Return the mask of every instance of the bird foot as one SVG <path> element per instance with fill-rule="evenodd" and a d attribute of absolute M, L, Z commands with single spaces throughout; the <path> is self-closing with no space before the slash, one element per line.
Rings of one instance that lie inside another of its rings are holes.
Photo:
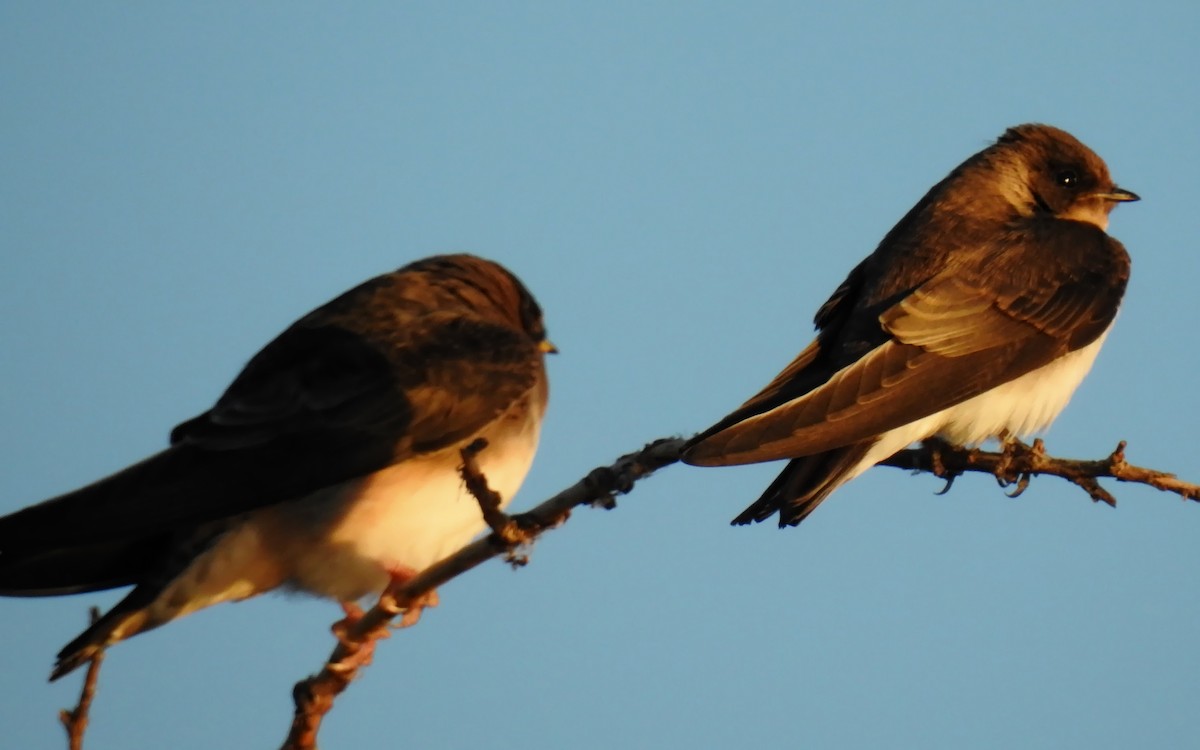
<path fill-rule="evenodd" d="M 1039 437 L 1032 445 L 1028 445 L 1010 433 L 1005 432 L 1001 437 L 1002 448 L 1001 455 L 993 473 L 1001 487 L 1017 486 L 1008 495 L 1014 498 L 1020 496 L 1027 488 L 1032 477 L 1032 472 L 1029 467 L 1036 458 L 1044 455 L 1044 443 Z"/>
<path fill-rule="evenodd" d="M 424 609 L 428 607 L 436 607 L 441 602 L 436 589 L 431 589 L 413 598 L 403 607 L 396 606 L 398 590 L 414 579 L 419 572 L 408 566 L 398 565 L 392 565 L 387 568 L 390 582 L 381 599 L 390 603 L 389 612 L 402 615 L 400 621 L 393 626 L 397 628 L 406 628 L 416 624 L 419 620 Z"/>
<path fill-rule="evenodd" d="M 1001 456 L 994 470 L 994 475 L 1001 486 L 1006 487 L 1015 481 L 1015 477 L 1010 476 L 1010 469 L 1017 456 L 1029 447 L 1012 434 L 1006 431 L 1000 435 L 1001 449 Z"/>
<path fill-rule="evenodd" d="M 331 627 L 331 631 L 339 641 L 344 645 L 347 643 L 350 630 L 361 621 L 364 613 L 361 607 L 357 603 L 348 601 L 342 601 L 340 605 L 345 615 L 343 619 L 337 621 Z"/>
<path fill-rule="evenodd" d="M 360 669 L 372 663 L 377 639 L 373 638 L 362 642 L 355 642 L 352 646 L 348 646 L 348 653 L 339 662 L 326 664 L 326 668 L 337 674 L 343 675 L 344 679 L 349 680 Z M 378 637 L 387 637 L 388 634 L 382 634 Z"/>
<path fill-rule="evenodd" d="M 339 602 L 346 616 L 332 625 L 331 631 L 347 654 L 336 664 L 329 664 L 328 668 L 342 675 L 353 675 L 360 668 L 372 663 L 376 643 L 379 639 L 391 637 L 386 628 L 379 628 L 367 633 L 353 633 L 355 629 L 364 617 L 364 611 L 356 602 Z"/>
<path fill-rule="evenodd" d="M 951 469 L 946 464 L 945 457 L 952 454 L 959 449 L 937 436 L 928 438 L 922 442 L 922 447 L 928 456 L 931 472 L 936 476 L 944 480 L 946 484 L 935 495 L 944 495 L 949 492 L 958 476 L 963 472 L 959 469 Z"/>

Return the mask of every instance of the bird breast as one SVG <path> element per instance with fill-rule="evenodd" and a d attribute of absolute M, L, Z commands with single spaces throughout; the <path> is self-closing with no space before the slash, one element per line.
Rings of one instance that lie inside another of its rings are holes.
<path fill-rule="evenodd" d="M 242 548 L 252 548 L 261 559 L 259 568 L 277 571 L 274 582 L 252 586 L 237 585 L 238 595 L 217 598 L 243 598 L 278 585 L 347 602 L 380 592 L 388 583 L 390 570 L 420 571 L 460 548 L 486 528 L 478 502 L 466 488 L 456 469 L 461 463 L 459 448 L 472 440 L 446 449 L 407 459 L 368 476 L 320 490 L 303 499 L 257 511 L 215 544 L 208 557 L 246 557 Z M 508 505 L 530 468 L 538 442 L 542 404 L 534 396 L 519 402 L 481 434 L 489 442 L 477 461 L 490 486 Z M 213 588 L 235 587 L 235 581 L 208 582 Z"/>
<path fill-rule="evenodd" d="M 954 444 L 971 445 L 1007 433 L 1017 436 L 1027 436 L 1046 429 L 1063 409 L 1092 366 L 1107 334 L 1107 330 L 1091 344 L 1062 356 L 1048 364 L 927 418 L 938 427 L 933 433 Z"/>

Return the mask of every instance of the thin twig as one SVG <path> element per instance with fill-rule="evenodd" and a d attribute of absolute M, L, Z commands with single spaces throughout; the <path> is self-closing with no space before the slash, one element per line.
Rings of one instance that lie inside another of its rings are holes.
<path fill-rule="evenodd" d="M 614 509 L 616 495 L 630 492 L 637 481 L 679 460 L 686 440 L 667 437 L 648 444 L 641 450 L 624 456 L 611 465 L 595 469 L 583 479 L 525 513 L 509 516 L 500 511 L 500 497 L 490 489 L 474 457 L 487 446 L 480 440 L 462 450 L 461 476 L 476 499 L 493 533 L 470 544 L 404 582 L 385 591 L 376 606 L 364 614 L 347 611 L 347 619 L 334 628 L 340 641 L 319 673 L 297 683 L 293 691 L 295 715 L 283 750 L 313 750 L 321 722 L 337 697 L 369 661 L 375 643 L 389 634 L 388 626 L 397 615 L 405 614 L 405 622 L 423 606 L 428 595 L 441 585 L 496 556 L 507 555 L 511 562 L 522 563 L 515 550 L 529 545 L 542 533 L 564 522 L 574 507 L 585 505 Z M 901 451 L 879 464 L 921 472 L 929 472 L 946 480 L 945 493 L 957 477 L 968 472 L 991 473 L 1002 486 L 1015 486 L 1014 496 L 1024 491 L 1033 475 L 1055 475 L 1083 489 L 1093 500 L 1115 505 L 1116 499 L 1096 481 L 1101 478 L 1143 484 L 1193 500 L 1200 500 L 1200 485 L 1184 482 L 1169 473 L 1131 465 L 1125 459 L 1126 442 L 1122 441 L 1108 457 L 1098 460 L 1061 459 L 1047 456 L 1040 439 L 1031 446 L 1010 442 L 1001 453 L 967 449 L 930 439 L 919 448 Z M 104 652 L 99 652 L 90 662 L 77 708 L 60 712 L 60 719 L 67 730 L 72 750 L 80 750 Z M 99 611 L 92 607 L 92 622 L 99 618 Z"/>
<path fill-rule="evenodd" d="M 437 587 L 488 560 L 511 550 L 513 543 L 494 533 L 470 544 L 418 574 L 403 584 L 385 591 L 379 602 L 348 628 L 319 673 L 297 683 L 293 691 L 295 712 L 290 732 L 282 746 L 283 750 L 311 750 L 316 747 L 316 735 L 323 717 L 331 709 L 336 696 L 344 690 L 366 660 L 363 655 L 386 630 L 390 621 Z M 560 524 L 576 506 L 590 504 L 608 508 L 615 507 L 614 495 L 629 492 L 637 481 L 678 460 L 685 441 L 681 439 L 663 439 L 649 444 L 639 451 L 622 457 L 610 466 L 594 469 L 588 476 L 527 512 L 506 518 L 502 525 L 515 524 L 521 531 L 522 544 L 528 544 L 544 531 Z M 464 455 L 464 467 L 470 463 Z"/>
<path fill-rule="evenodd" d="M 462 451 L 463 465 L 459 470 L 469 490 L 477 497 L 493 534 L 472 543 L 382 595 L 379 603 L 347 628 L 321 671 L 297 684 L 294 691 L 296 709 L 291 731 L 283 746 L 284 750 L 312 750 L 322 718 L 331 709 L 334 701 L 367 662 L 375 642 L 386 635 L 389 621 L 420 602 L 427 592 L 494 557 L 513 554 L 514 549 L 531 544 L 541 533 L 562 523 L 577 505 L 592 505 L 609 509 L 615 507 L 615 495 L 630 492 L 637 481 L 679 460 L 685 439 L 671 438 L 656 441 L 608 466 L 595 469 L 587 477 L 527 512 L 509 517 L 500 510 L 500 498 L 490 489 L 474 458 L 487 444 L 473 444 Z M 966 449 L 931 440 L 920 448 L 901 451 L 880 464 L 934 474 L 947 480 L 947 490 L 955 477 L 967 472 L 991 473 L 1004 486 L 1016 486 L 1015 496 L 1025 489 L 1031 476 L 1042 474 L 1058 476 L 1084 489 L 1095 500 L 1115 504 L 1115 500 L 1096 480 L 1109 477 L 1126 482 L 1141 483 L 1194 500 L 1200 500 L 1200 485 L 1185 483 L 1168 473 L 1130 465 L 1124 459 L 1124 441 L 1106 458 L 1095 462 L 1047 457 L 1040 439 L 1031 446 L 1010 442 L 1001 453 Z"/>
<path fill-rule="evenodd" d="M 504 542 L 507 548 L 506 561 L 516 568 L 529 562 L 527 556 L 517 554 L 517 549 L 530 543 L 532 539 L 528 531 L 524 529 L 510 516 L 502 511 L 503 498 L 490 487 L 477 461 L 477 456 L 488 446 L 485 438 L 479 438 L 459 451 L 463 462 L 459 469 L 459 473 L 467 489 L 477 500 L 485 521 L 495 537 Z"/>
<path fill-rule="evenodd" d="M 1116 498 L 1099 484 L 1098 479 L 1112 478 L 1122 482 L 1142 484 L 1178 495 L 1185 500 L 1200 500 L 1200 485 L 1181 481 L 1173 474 L 1129 464 L 1125 458 L 1126 441 L 1121 441 L 1108 457 L 1097 460 L 1084 460 L 1055 458 L 1046 454 L 1042 440 L 1036 440 L 1032 446 L 1011 441 L 1002 452 L 991 452 L 954 446 L 935 440 L 928 440 L 919 448 L 900 451 L 880 464 L 921 472 L 929 472 L 948 481 L 946 490 L 956 477 L 968 472 L 991 473 L 1003 487 L 1015 485 L 1014 497 L 1024 491 L 1032 476 L 1047 475 L 1059 477 L 1083 489 L 1094 501 L 1116 506 Z"/>
<path fill-rule="evenodd" d="M 89 711 L 96 691 L 99 671 L 105 652 L 100 648 L 90 659 L 78 702 L 74 710 L 62 709 L 59 714 L 59 718 L 67 733 L 70 750 L 82 750 L 84 737 L 89 721 Z M 101 614 L 98 608 L 93 606 L 89 611 L 90 624 L 94 625 L 100 618 Z"/>

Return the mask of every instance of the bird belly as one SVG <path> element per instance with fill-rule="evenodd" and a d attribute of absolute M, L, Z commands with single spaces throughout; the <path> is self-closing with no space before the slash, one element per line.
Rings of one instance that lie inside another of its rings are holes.
<path fill-rule="evenodd" d="M 393 571 L 415 572 L 432 564 L 466 544 L 485 527 L 477 500 L 467 491 L 455 468 L 461 461 L 456 448 L 403 462 L 360 479 L 313 493 L 303 500 L 255 511 L 220 535 L 209 547 L 198 554 L 145 608 L 133 612 L 111 630 L 110 643 L 218 603 L 245 599 L 282 586 L 348 602 L 383 591 Z M 517 435 L 515 440 L 493 443 L 480 455 L 480 466 L 490 485 L 508 505 L 532 463 L 537 441 L 536 424 L 532 434 Z"/>
<path fill-rule="evenodd" d="M 466 489 L 458 473 L 460 445 L 433 453 L 409 458 L 370 475 L 313 492 L 306 497 L 257 510 L 234 522 L 191 560 L 144 609 L 134 612 L 113 630 L 115 641 L 219 602 L 240 600 L 281 587 L 350 602 L 383 591 L 393 572 L 409 573 L 421 570 L 462 547 L 486 527 L 477 501 Z M 529 470 L 537 446 L 541 417 L 541 406 L 530 399 L 502 416 L 481 436 L 490 441 L 477 460 L 490 486 L 507 506 Z"/>
<path fill-rule="evenodd" d="M 1085 347 L 1069 353 L 1038 369 L 946 409 L 880 434 L 861 460 L 840 479 L 839 484 L 849 480 L 900 450 L 930 437 L 937 436 L 957 445 L 976 445 L 988 439 L 999 437 L 1006 432 L 1015 436 L 1028 436 L 1048 428 L 1065 406 L 1091 367 L 1108 332 L 1104 332 L 1097 340 Z"/>
<path fill-rule="evenodd" d="M 1087 346 L 1062 356 L 1048 364 L 934 415 L 938 428 L 934 434 L 954 444 L 971 445 L 1006 433 L 1016 436 L 1028 436 L 1047 429 L 1068 402 L 1092 366 L 1107 334 L 1106 332 Z"/>
<path fill-rule="evenodd" d="M 364 478 L 323 492 L 306 502 L 311 506 L 291 520 L 304 527 L 290 539 L 308 541 L 303 549 L 292 549 L 285 564 L 289 568 L 288 587 L 349 602 L 379 592 L 387 585 L 391 573 L 418 572 L 461 548 L 486 527 L 478 501 L 466 488 L 456 469 L 461 462 L 457 448 L 405 461 Z M 510 502 L 530 468 L 537 443 L 536 420 L 534 428 L 507 440 L 492 440 L 479 457 L 479 465 L 491 488 L 500 495 L 505 506 Z"/>

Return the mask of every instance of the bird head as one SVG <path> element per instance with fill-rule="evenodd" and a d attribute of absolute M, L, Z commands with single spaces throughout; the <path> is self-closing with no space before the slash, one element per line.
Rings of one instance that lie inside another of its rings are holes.
<path fill-rule="evenodd" d="M 1117 203 L 1139 200 L 1139 196 L 1114 184 L 1104 160 L 1068 132 L 1047 125 L 1028 124 L 1011 128 L 1002 135 L 992 149 L 992 162 L 1000 166 L 1005 173 L 1006 196 L 1022 215 L 1042 215 L 1094 224 L 1103 230 L 1107 229 L 1109 213 Z"/>

